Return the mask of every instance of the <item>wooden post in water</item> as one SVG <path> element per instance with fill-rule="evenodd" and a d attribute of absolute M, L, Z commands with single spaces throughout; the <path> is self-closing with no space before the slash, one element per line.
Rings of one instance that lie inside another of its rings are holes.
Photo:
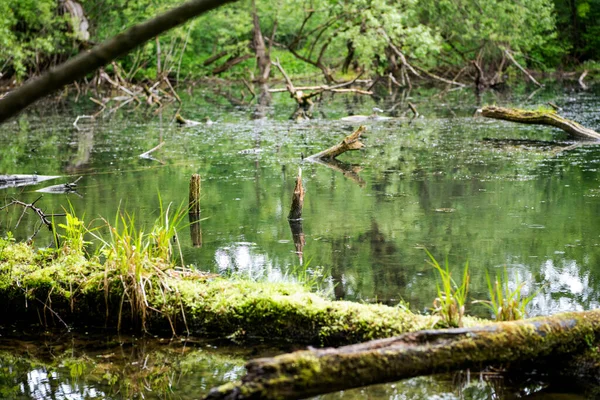
<path fill-rule="evenodd" d="M 192 242 L 194 247 L 202 247 L 202 234 L 200 222 L 200 218 L 201 210 L 200 205 L 201 183 L 201 178 L 199 174 L 193 174 L 190 179 L 189 192 L 189 213 L 190 231 Z"/>
<path fill-rule="evenodd" d="M 290 210 L 288 217 L 288 220 L 300 220 L 302 217 L 302 213 L 304 197 L 305 192 L 302 183 L 302 171 L 300 167 L 296 181 L 296 185 L 293 194 L 292 202 Z"/>
<path fill-rule="evenodd" d="M 302 215 L 304 196 L 305 192 L 302 183 L 302 171 L 300 167 L 299 170 L 293 195 L 290 211 L 288 217 L 296 252 L 298 255 L 301 266 L 303 263 L 303 248 L 305 244 L 305 238 L 302 225 Z"/>
<path fill-rule="evenodd" d="M 198 215 L 201 213 L 200 206 L 201 178 L 199 174 L 193 174 L 190 179 L 189 192 L 189 213 L 192 214 Z"/>

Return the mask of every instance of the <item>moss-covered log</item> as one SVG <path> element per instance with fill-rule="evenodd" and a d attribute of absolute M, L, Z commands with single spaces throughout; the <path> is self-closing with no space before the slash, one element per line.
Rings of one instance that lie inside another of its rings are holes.
<path fill-rule="evenodd" d="M 246 365 L 247 373 L 242 382 L 226 384 L 211 391 L 206 399 L 294 399 L 379 383 L 390 382 L 406 378 L 466 368 L 480 368 L 485 365 L 511 363 L 516 364 L 553 356 L 586 350 L 600 333 L 600 310 L 576 313 L 567 313 L 554 316 L 514 322 L 507 322 L 478 327 L 437 330 L 427 330 L 335 349 L 309 349 L 275 357 L 252 360 Z"/>
<path fill-rule="evenodd" d="M 240 340 L 265 338 L 317 345 L 340 345 L 387 337 L 431 327 L 437 321 L 432 317 L 416 315 L 402 309 L 380 305 L 371 305 L 342 301 L 330 301 L 295 284 L 276 284 L 224 279 L 214 275 L 182 270 L 167 269 L 169 265 L 158 265 L 141 273 L 139 285 L 144 285 L 144 298 L 147 304 L 145 329 L 155 334 L 188 331 L 195 336 L 222 337 L 232 336 Z M 131 298 L 124 294 L 124 285 L 128 279 L 123 271 L 103 265 L 78 253 L 65 250 L 37 252 L 25 244 L 12 244 L 0 238 L 0 302 L 4 310 L 0 315 L 0 326 L 20 323 L 62 327 L 64 323 L 76 327 L 117 327 L 120 320 L 122 329 L 135 326 L 135 307 L 131 307 Z"/>
<path fill-rule="evenodd" d="M 588 128 L 584 127 L 577 123 L 567 119 L 559 115 L 553 111 L 535 111 L 515 109 L 505 108 L 493 106 L 486 106 L 481 110 L 484 117 L 528 124 L 536 124 L 553 126 L 559 128 L 573 136 L 579 139 L 586 140 L 600 140 L 600 133 Z"/>
<path fill-rule="evenodd" d="M 338 144 L 327 149 L 323 151 L 308 157 L 309 160 L 314 159 L 331 160 L 342 154 L 347 151 L 353 150 L 357 150 L 361 149 L 365 146 L 360 140 L 361 135 L 366 131 L 366 126 L 360 126 L 351 134 L 347 136 Z"/>

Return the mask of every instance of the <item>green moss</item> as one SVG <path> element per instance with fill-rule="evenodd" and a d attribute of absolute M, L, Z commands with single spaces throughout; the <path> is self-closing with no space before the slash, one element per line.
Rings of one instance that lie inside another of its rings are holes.
<path fill-rule="evenodd" d="M 436 320 L 432 317 L 416 315 L 404 309 L 378 305 L 367 305 L 344 301 L 332 301 L 310 292 L 300 285 L 285 283 L 264 283 L 211 277 L 197 273 L 181 273 L 171 270 L 159 276 L 146 273 L 145 300 L 149 305 L 147 329 L 157 333 L 173 329 L 182 333 L 188 328 L 192 334 L 223 337 L 234 335 L 238 339 L 268 338 L 323 345 L 338 345 L 385 337 L 432 327 Z M 0 316 L 1 321 L 11 323 L 30 320 L 39 321 L 38 312 L 48 313 L 48 307 L 70 325 L 86 324 L 117 326 L 120 311 L 123 327 L 135 327 L 136 311 L 129 304 L 132 299 L 124 289 L 122 272 L 108 267 L 77 253 L 42 254 L 23 244 L 7 244 L 3 250 L 0 265 L 0 302 L 10 305 L 13 312 Z M 38 299 L 26 308 L 22 299 Z"/>

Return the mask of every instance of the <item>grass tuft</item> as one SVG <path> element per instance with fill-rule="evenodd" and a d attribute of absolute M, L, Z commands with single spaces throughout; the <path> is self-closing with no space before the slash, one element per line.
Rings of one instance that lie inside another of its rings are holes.
<path fill-rule="evenodd" d="M 438 316 L 445 325 L 452 327 L 463 327 L 463 319 L 465 312 L 465 305 L 467 300 L 469 283 L 468 262 L 465 265 L 463 273 L 462 281 L 460 285 L 452 278 L 447 259 L 443 268 L 428 250 L 425 250 L 431 261 L 429 262 L 438 272 L 441 284 L 436 284 L 437 292 L 437 296 L 433 303 L 433 314 Z"/>
<path fill-rule="evenodd" d="M 173 269 L 174 265 L 171 260 L 174 252 L 172 241 L 179 243 L 177 239 L 177 231 L 182 223 L 187 210 L 181 206 L 172 213 L 170 204 L 165 210 L 161 201 L 159 214 L 148 234 L 142 229 L 138 229 L 134 215 L 118 211 L 113 224 L 102 218 L 109 233 L 106 237 L 90 232 L 102 245 L 99 251 L 99 256 L 104 259 L 104 280 L 105 300 L 108 304 L 109 277 L 117 276 L 121 283 L 122 289 L 122 295 L 119 310 L 117 329 L 121 330 L 123 308 L 127 302 L 129 306 L 133 325 L 146 332 L 148 314 L 150 310 L 162 314 L 168 318 L 174 334 L 175 330 L 170 314 L 174 311 L 161 310 L 149 305 L 148 296 L 149 291 L 160 298 L 164 299 L 163 304 L 167 304 L 167 297 L 172 296 L 173 291 L 169 284 L 167 271 Z M 174 295 L 179 298 L 178 292 Z"/>
<path fill-rule="evenodd" d="M 475 301 L 474 303 L 481 303 L 490 310 L 496 321 L 510 321 L 522 319 L 526 316 L 526 310 L 527 306 L 531 301 L 543 288 L 538 289 L 536 292 L 526 297 L 522 297 L 522 292 L 524 283 L 519 281 L 518 274 L 515 288 L 511 289 L 509 285 L 508 273 L 505 267 L 503 273 L 503 278 L 496 275 L 493 284 L 488 272 L 486 270 L 486 277 L 490 301 L 484 300 Z"/>

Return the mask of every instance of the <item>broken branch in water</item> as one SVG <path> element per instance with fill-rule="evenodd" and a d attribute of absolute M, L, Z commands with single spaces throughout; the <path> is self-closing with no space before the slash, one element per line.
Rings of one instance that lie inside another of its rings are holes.
<path fill-rule="evenodd" d="M 362 148 L 366 146 L 360 140 L 360 136 L 366 131 L 366 127 L 362 125 L 351 134 L 347 136 L 338 144 L 327 149 L 323 151 L 308 157 L 309 160 L 319 159 L 328 160 L 334 159 L 338 156 L 347 151 L 363 149 Z"/>
<path fill-rule="evenodd" d="M 583 140 L 600 140 L 600 133 L 588 128 L 584 127 L 577 123 L 560 116 L 552 111 L 534 111 L 513 109 L 491 106 L 486 106 L 481 110 L 482 116 L 489 118 L 498 119 L 521 123 L 530 124 L 549 125 L 559 128 L 576 137 Z"/>
<path fill-rule="evenodd" d="M 479 368 L 492 365 L 541 361 L 551 356 L 561 357 L 581 353 L 591 346 L 590 342 L 600 333 L 600 310 L 568 313 L 519 321 L 503 322 L 469 328 L 426 330 L 339 348 L 311 349 L 285 354 L 271 358 L 262 358 L 249 361 L 246 366 L 247 372 L 240 382 L 230 383 L 212 390 L 205 399 L 263 399 L 304 398 L 331 392 L 425 375 L 467 368 Z"/>
<path fill-rule="evenodd" d="M 151 152 L 152 153 L 157 150 L 164 146 L 165 142 L 163 141 L 153 148 L 139 155 L 139 158 L 146 159 L 159 162 L 159 163 L 164 164 L 164 162 L 157 159 L 151 156 Z"/>

